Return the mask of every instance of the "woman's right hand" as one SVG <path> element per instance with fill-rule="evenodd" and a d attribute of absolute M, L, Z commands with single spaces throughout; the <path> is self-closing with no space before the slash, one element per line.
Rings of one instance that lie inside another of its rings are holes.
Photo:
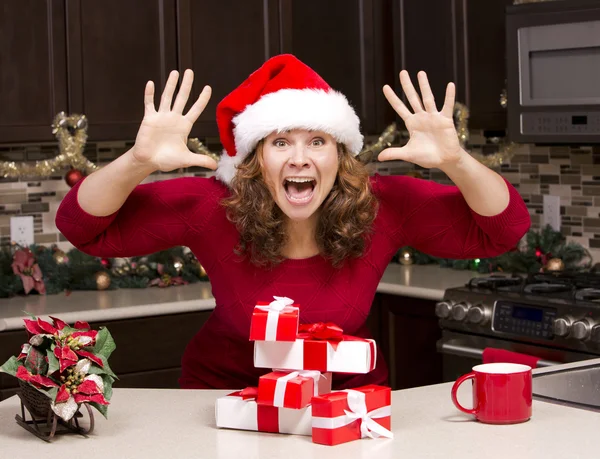
<path fill-rule="evenodd" d="M 144 97 L 145 113 L 132 151 L 134 159 L 148 168 L 165 172 L 192 166 L 198 166 L 215 170 L 217 166 L 216 161 L 208 156 L 191 152 L 187 146 L 187 139 L 193 125 L 205 108 L 211 96 L 211 90 L 210 86 L 205 86 L 197 100 L 187 113 L 183 114 L 191 89 L 193 81 L 193 72 L 189 69 L 185 71 L 181 87 L 172 107 L 171 106 L 179 75 L 178 71 L 172 71 L 169 76 L 157 112 L 154 102 L 154 84 L 151 80 L 146 85 Z"/>

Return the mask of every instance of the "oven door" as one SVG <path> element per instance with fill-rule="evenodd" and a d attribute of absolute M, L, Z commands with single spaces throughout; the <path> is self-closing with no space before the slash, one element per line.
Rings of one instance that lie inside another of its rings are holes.
<path fill-rule="evenodd" d="M 482 363 L 482 356 L 485 348 L 497 348 L 529 355 L 540 358 L 537 367 L 545 367 L 565 363 L 597 358 L 598 356 L 594 355 L 534 345 L 502 339 L 485 337 L 447 330 L 442 330 L 442 337 L 437 343 L 437 348 L 443 357 L 443 378 L 444 382 L 454 381 L 459 377 L 471 371 L 472 367 Z"/>

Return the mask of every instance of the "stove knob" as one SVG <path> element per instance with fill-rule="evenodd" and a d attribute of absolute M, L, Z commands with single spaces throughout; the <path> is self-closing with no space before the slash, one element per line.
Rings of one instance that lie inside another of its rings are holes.
<path fill-rule="evenodd" d="M 455 304 L 452 308 L 452 318 L 457 321 L 463 321 L 466 317 L 469 309 L 468 305 L 462 302 Z"/>
<path fill-rule="evenodd" d="M 600 325 L 596 325 L 592 328 L 591 335 L 591 340 L 596 343 L 600 343 Z"/>
<path fill-rule="evenodd" d="M 554 321 L 553 326 L 553 334 L 559 337 L 563 337 L 567 336 L 571 327 L 571 323 L 570 319 L 564 317 L 560 317 Z"/>
<path fill-rule="evenodd" d="M 436 316 L 443 319 L 447 318 L 450 316 L 452 309 L 452 304 L 448 301 L 441 301 L 436 304 L 435 311 Z"/>
<path fill-rule="evenodd" d="M 590 336 L 591 330 L 591 326 L 586 320 L 580 320 L 573 323 L 571 333 L 574 339 L 585 340 Z"/>
<path fill-rule="evenodd" d="M 474 324 L 482 324 L 485 322 L 486 316 L 484 307 L 481 304 L 476 306 L 472 307 L 468 310 L 467 315 L 467 322 Z"/>

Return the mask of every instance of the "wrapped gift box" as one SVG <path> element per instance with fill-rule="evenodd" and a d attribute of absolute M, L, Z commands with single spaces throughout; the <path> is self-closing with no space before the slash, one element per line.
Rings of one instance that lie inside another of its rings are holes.
<path fill-rule="evenodd" d="M 255 306 L 251 320 L 250 337 L 250 341 L 293 341 L 297 338 L 299 318 L 299 308 L 291 299 L 284 297 L 273 297 L 276 299 L 270 303 L 260 302 Z"/>
<path fill-rule="evenodd" d="M 367 437 L 375 438 L 380 437 L 393 438 L 391 427 L 391 389 L 387 387 L 374 385 L 368 385 L 356 389 L 332 392 L 312 399 L 312 439 L 314 443 L 329 445 L 335 445 Z"/>
<path fill-rule="evenodd" d="M 254 366 L 260 368 L 272 368 L 294 370 L 317 370 L 323 372 L 367 373 L 375 369 L 376 359 L 376 345 L 374 340 L 354 337 L 343 334 L 340 328 L 332 324 L 311 324 L 301 326 L 298 338 L 293 342 L 279 342 L 257 341 L 254 348 Z"/>
<path fill-rule="evenodd" d="M 303 408 L 310 404 L 312 397 L 324 394 L 331 392 L 331 374 L 327 373 L 323 374 L 318 371 L 287 371 L 283 370 L 269 373 L 259 378 L 257 402 L 260 405 L 267 405 L 284 408 L 299 409 Z"/>
<path fill-rule="evenodd" d="M 236 392 L 217 399 L 215 408 L 216 422 L 217 427 L 244 430 L 289 434 L 305 435 L 310 436 L 312 432 L 311 421 L 311 406 L 301 409 L 290 409 L 256 404 L 256 391 L 250 398 L 244 395 L 245 390 Z"/>

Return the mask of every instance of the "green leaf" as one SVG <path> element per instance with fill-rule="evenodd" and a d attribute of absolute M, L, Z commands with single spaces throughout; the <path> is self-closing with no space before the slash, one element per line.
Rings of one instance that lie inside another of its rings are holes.
<path fill-rule="evenodd" d="M 56 346 L 52 346 L 52 348 L 47 350 L 46 353 L 48 360 L 48 366 L 47 375 L 50 375 L 55 372 L 59 370 L 59 361 L 56 357 L 53 352 L 53 348 Z"/>
<path fill-rule="evenodd" d="M 55 401 L 59 388 L 57 387 L 53 387 L 46 391 L 45 390 L 46 395 L 53 401 Z"/>
<path fill-rule="evenodd" d="M 18 367 L 22 365 L 22 363 L 16 359 L 18 358 L 14 356 L 11 356 L 0 368 L 0 372 L 3 372 L 13 376 L 16 376 L 16 374 Z"/>
<path fill-rule="evenodd" d="M 101 355 L 97 356 L 102 360 L 103 364 L 103 368 L 100 367 L 95 364 L 92 364 L 89 371 L 88 372 L 89 374 L 108 375 L 116 379 L 118 379 L 118 377 L 112 371 L 105 357 Z"/>
<path fill-rule="evenodd" d="M 46 354 L 39 351 L 36 347 L 32 346 L 29 351 L 24 363 L 25 367 L 33 374 L 38 375 L 43 375 L 47 374 L 48 365 L 46 362 Z"/>
<path fill-rule="evenodd" d="M 97 410 L 107 419 L 108 419 L 107 413 L 108 409 L 108 406 L 99 404 L 94 402 L 89 402 L 90 406 L 94 407 Z"/>
<path fill-rule="evenodd" d="M 115 342 L 107 328 L 102 327 L 99 332 L 97 336 L 96 341 L 93 352 L 95 355 L 102 356 L 108 359 L 112 353 L 116 348 Z"/>
<path fill-rule="evenodd" d="M 104 394 L 103 394 L 106 400 L 110 400 L 112 398 L 113 392 L 112 383 L 113 385 L 114 378 L 108 375 L 101 375 L 104 385 Z"/>
<path fill-rule="evenodd" d="M 27 311 L 23 310 L 22 311 L 22 312 L 29 316 L 32 320 L 37 321 L 37 317 L 33 314 Z"/>

